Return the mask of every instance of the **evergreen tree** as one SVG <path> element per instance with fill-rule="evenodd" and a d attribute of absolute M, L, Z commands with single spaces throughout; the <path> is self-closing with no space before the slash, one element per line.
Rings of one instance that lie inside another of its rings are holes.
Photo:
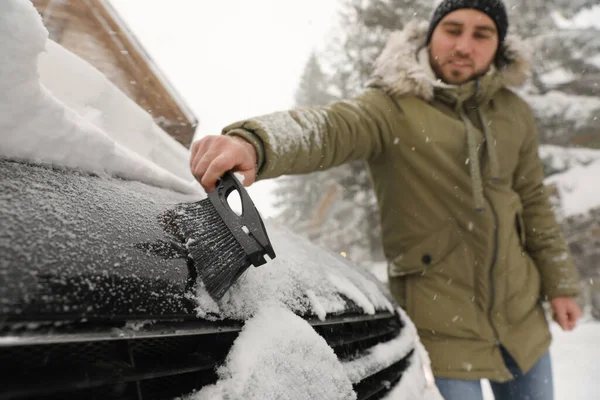
<path fill-rule="evenodd" d="M 322 187 L 327 188 L 326 177 L 319 172 L 309 174 L 286 176 L 279 178 L 273 192 L 275 198 L 274 206 L 279 212 L 277 219 L 288 226 L 294 226 L 296 230 L 306 233 L 320 201 L 322 197 Z M 325 105 L 334 99 L 327 91 L 327 79 L 320 66 L 317 55 L 313 53 L 307 62 L 295 97 L 295 105 L 299 107 L 304 106 Z"/>

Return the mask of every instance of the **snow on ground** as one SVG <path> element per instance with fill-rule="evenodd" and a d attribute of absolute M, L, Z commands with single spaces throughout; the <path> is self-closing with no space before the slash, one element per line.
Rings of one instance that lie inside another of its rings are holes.
<path fill-rule="evenodd" d="M 551 351 L 555 376 L 556 400 L 566 399 L 593 400 L 598 399 L 600 391 L 600 323 L 596 322 L 581 323 L 573 332 L 564 332 L 554 323 L 552 329 L 554 340 Z"/>
<path fill-rule="evenodd" d="M 90 92 L 106 95 L 105 101 L 97 101 L 94 106 L 71 108 L 76 98 L 63 92 L 60 98 L 53 94 L 40 79 L 40 71 L 38 63 L 48 44 L 48 34 L 40 16 L 30 1 L 16 0 L 5 0 L 0 3 L 0 89 L 0 157 L 25 160 L 81 169 L 100 174 L 108 174 L 186 193 L 201 193 L 200 186 L 177 175 L 183 168 L 170 172 L 163 156 L 157 156 L 146 148 L 145 141 L 168 154 L 167 148 L 171 149 L 170 154 L 186 155 L 173 140 L 165 138 L 166 133 L 155 129 L 139 114 L 132 111 L 133 105 L 125 100 L 125 95 L 112 88 L 106 79 L 100 79 L 92 67 L 75 58 L 57 44 L 49 45 L 49 56 L 42 58 L 41 69 L 45 70 L 44 65 L 58 65 L 66 70 L 61 80 L 49 78 L 54 89 L 58 92 L 62 82 L 72 87 L 68 80 L 73 72 L 72 79 L 80 84 L 78 92 L 86 92 L 80 88 L 90 86 Z M 122 121 L 115 125 L 106 126 L 106 131 L 95 124 L 101 122 L 104 111 L 114 121 Z M 132 132 L 138 132 L 133 143 L 126 137 Z M 116 118 L 120 107 L 126 115 Z M 181 159 L 181 165 L 187 165 L 188 157 Z M 134 126 L 136 121 L 146 126 Z M 80 113 L 85 109 L 86 118 Z"/>

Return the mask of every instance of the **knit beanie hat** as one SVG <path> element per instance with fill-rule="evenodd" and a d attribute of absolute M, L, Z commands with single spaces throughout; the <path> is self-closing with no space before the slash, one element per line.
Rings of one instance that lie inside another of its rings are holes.
<path fill-rule="evenodd" d="M 433 12 L 427 36 L 427 44 L 430 43 L 434 30 L 439 23 L 447 14 L 460 9 L 474 9 L 484 13 L 490 17 L 495 23 L 498 33 L 499 45 L 504 41 L 508 28 L 508 18 L 506 10 L 502 0 L 443 0 Z"/>

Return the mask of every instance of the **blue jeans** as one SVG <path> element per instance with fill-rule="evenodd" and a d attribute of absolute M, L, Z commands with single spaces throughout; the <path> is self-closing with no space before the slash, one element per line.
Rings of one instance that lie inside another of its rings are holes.
<path fill-rule="evenodd" d="M 494 394 L 495 400 L 554 400 L 554 395 L 551 360 L 549 351 L 543 355 L 531 369 L 524 375 L 512 357 L 503 349 L 501 350 L 507 367 L 516 379 L 502 383 L 490 382 L 491 387 Z M 445 400 L 483 400 L 482 388 L 480 380 L 467 380 L 440 378 L 436 378 L 435 381 L 438 388 Z"/>

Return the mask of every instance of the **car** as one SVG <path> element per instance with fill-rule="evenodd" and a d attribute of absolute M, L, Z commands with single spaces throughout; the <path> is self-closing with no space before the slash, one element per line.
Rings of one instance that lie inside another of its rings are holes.
<path fill-rule="evenodd" d="M 154 125 L 148 128 L 148 116 L 105 79 L 98 80 L 98 72 L 48 39 L 38 14 L 28 0 L 6 0 L 0 3 L 0 25 L 22 28 L 1 31 L 0 86 L 0 178 L 0 371 L 2 378 L 0 400 L 45 399 L 262 399 L 273 398 L 382 399 L 439 399 L 427 355 L 409 318 L 375 277 L 339 255 L 326 251 L 270 219 L 265 223 L 278 257 L 265 265 L 249 269 L 218 302 L 205 291 L 196 264 L 186 251 L 186 239 L 173 234 L 165 220 L 176 207 L 205 198 L 199 186 L 185 181 L 186 150 Z M 84 117 L 73 102 L 57 89 L 63 84 L 93 93 L 92 86 L 106 101 L 95 103 L 94 122 Z M 71 81 L 91 84 L 83 88 L 70 82 L 48 82 L 39 55 L 44 51 L 59 58 L 59 65 L 72 71 Z M 98 115 L 110 120 L 113 111 L 126 119 L 125 126 L 115 119 L 99 126 Z"/>
<path fill-rule="evenodd" d="M 280 310 L 264 316 L 265 330 L 275 326 L 284 309 L 294 311 L 315 335 L 323 339 L 352 378 L 352 388 L 358 399 L 380 399 L 405 381 L 429 391 L 425 372 L 428 364 L 411 321 L 394 302 L 387 290 L 370 274 L 341 257 L 321 249 L 273 221 L 267 220 L 267 227 L 279 256 L 267 265 L 250 269 L 217 304 L 203 290 L 193 263 L 178 252 L 181 246 L 165 229 L 161 218 L 176 205 L 188 201 L 190 196 L 138 182 L 91 174 L 80 170 L 1 159 L 0 164 L 0 224 L 2 228 L 0 244 L 0 362 L 4 383 L 0 399 L 63 399 L 67 398 L 170 399 L 217 383 L 217 371 L 244 330 L 244 325 L 266 305 L 279 304 Z M 298 374 L 312 365 L 281 365 Z M 284 331 L 293 342 L 297 331 Z M 252 340 L 244 339 L 244 345 L 254 349 Z"/>

